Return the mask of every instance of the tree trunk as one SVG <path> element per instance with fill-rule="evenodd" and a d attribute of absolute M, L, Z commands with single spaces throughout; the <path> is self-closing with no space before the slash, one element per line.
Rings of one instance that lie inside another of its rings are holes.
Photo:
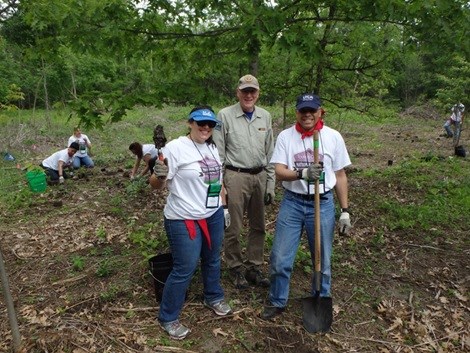
<path fill-rule="evenodd" d="M 325 61 L 329 59 L 325 57 L 325 49 L 328 43 L 328 38 L 329 34 L 333 27 L 333 26 L 329 20 L 326 24 L 325 29 L 323 33 L 323 36 L 320 42 L 320 59 L 317 68 L 314 90 L 313 90 L 315 94 L 320 95 L 320 91 L 324 78 L 324 71 Z M 333 5 L 329 7 L 329 18 L 334 18 L 336 11 L 336 6 Z"/>
<path fill-rule="evenodd" d="M 52 127 L 51 126 L 50 109 L 48 93 L 47 82 L 46 66 L 44 62 L 44 59 L 42 59 L 43 78 L 44 98 L 45 109 L 46 119 L 48 127 Z"/>
<path fill-rule="evenodd" d="M 8 282 L 8 279 L 5 267 L 2 253 L 0 248 L 0 277 L 3 289 L 4 296 L 8 314 L 10 326 L 12 333 L 14 351 L 16 352 L 20 350 L 21 342 L 21 338 L 18 325 L 16 314 Z"/>
<path fill-rule="evenodd" d="M 76 85 L 74 72 L 73 68 L 70 73 L 71 75 L 72 88 L 72 92 L 71 92 L 74 99 L 77 99 Z"/>
<path fill-rule="evenodd" d="M 256 77 L 258 76 L 259 64 L 259 54 L 261 50 L 261 44 L 259 39 L 257 35 L 252 34 L 249 41 L 247 50 L 249 54 L 249 69 L 251 74 Z M 252 0 L 253 9 L 256 13 L 261 6 L 261 0 Z M 257 28 L 261 27 L 261 22 L 258 16 L 254 24 Z"/>

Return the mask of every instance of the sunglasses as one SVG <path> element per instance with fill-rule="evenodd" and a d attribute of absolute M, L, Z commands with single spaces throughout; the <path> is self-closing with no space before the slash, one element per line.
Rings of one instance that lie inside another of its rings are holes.
<path fill-rule="evenodd" d="M 214 128 L 217 124 L 216 122 L 207 120 L 203 120 L 201 121 L 195 121 L 199 127 L 209 126 L 209 128 Z"/>
<path fill-rule="evenodd" d="M 305 114 L 309 113 L 313 114 L 317 113 L 318 109 L 308 108 L 303 108 L 305 109 L 301 109 L 298 111 L 302 114 Z"/>

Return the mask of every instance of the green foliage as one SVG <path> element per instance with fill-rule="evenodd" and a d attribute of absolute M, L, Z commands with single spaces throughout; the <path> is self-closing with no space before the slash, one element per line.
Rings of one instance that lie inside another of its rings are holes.
<path fill-rule="evenodd" d="M 22 1 L 21 7 L 2 23 L 0 35 L 0 101 L 5 104 L 6 91 L 15 83 L 25 95 L 21 105 L 28 107 L 68 106 L 73 110 L 70 119 L 79 119 L 84 127 L 103 129 L 108 122 L 119 122 L 135 105 L 163 107 L 166 103 L 188 105 L 205 103 L 225 105 L 233 101 L 237 78 L 250 71 L 260 78 L 262 89 L 261 104 L 273 104 L 279 102 L 291 106 L 297 94 L 312 90 L 320 94 L 325 102 L 362 111 L 372 111 L 389 102 L 407 107 L 422 99 L 437 99 L 443 104 L 468 97 L 468 29 L 469 17 L 468 4 L 462 0 L 447 2 L 414 1 L 411 5 L 402 1 L 376 2 L 372 7 L 370 0 L 346 1 L 327 3 L 307 0 L 271 2 L 244 0 L 235 3 L 203 0 L 151 1 L 138 11 L 136 2 L 125 0 L 101 1 L 91 0 Z"/>
<path fill-rule="evenodd" d="M 387 169 L 382 175 L 383 181 L 389 183 L 399 184 L 401 188 L 407 190 L 407 194 L 420 201 L 416 202 L 407 202 L 401 199 L 385 199 L 378 204 L 379 209 L 388 216 L 384 221 L 389 229 L 394 230 L 400 229 L 409 231 L 413 230 L 417 232 L 424 231 L 428 232 L 443 223 L 452 224 L 459 229 L 466 226 L 460 222 L 461 215 L 470 212 L 470 173 L 467 167 L 458 159 L 452 158 L 444 161 L 424 158 L 426 159 L 414 159 L 407 161 L 396 167 Z M 382 178 L 378 173 L 371 176 L 375 179 Z M 451 210 L 460 210 L 455 213 Z M 421 194 L 417 198 L 415 194 Z"/>
<path fill-rule="evenodd" d="M 105 230 L 104 226 L 100 226 L 100 227 L 96 229 L 95 234 L 99 239 L 104 240 L 106 239 L 107 235 L 106 228 Z"/>
<path fill-rule="evenodd" d="M 446 113 L 449 113 L 450 109 L 449 109 L 454 103 L 461 102 L 467 107 L 470 103 L 467 98 L 470 96 L 470 63 L 466 60 L 459 53 L 450 58 L 450 60 L 445 65 L 447 69 L 444 73 L 437 74 L 437 79 L 439 83 L 439 87 L 436 91 L 437 100 L 445 107 Z"/>
<path fill-rule="evenodd" d="M 97 272 L 95 272 L 98 277 L 107 277 L 111 275 L 112 271 L 112 263 L 109 259 L 105 259 L 100 262 L 96 271 Z"/>
<path fill-rule="evenodd" d="M 75 271 L 81 271 L 84 269 L 85 265 L 85 261 L 84 257 L 78 255 L 74 255 L 71 259 L 72 263 L 72 266 Z"/>
<path fill-rule="evenodd" d="M 119 292 L 119 287 L 116 285 L 112 285 L 105 291 L 100 293 L 100 299 L 106 302 L 110 302 L 114 300 L 117 296 Z M 101 276 L 99 277 L 103 277 L 105 276 Z"/>
<path fill-rule="evenodd" d="M 148 183 L 147 185 L 146 177 L 136 177 L 136 178 L 129 182 L 129 183 L 126 187 L 126 192 L 129 196 L 134 197 L 135 197 L 144 193 L 145 193 L 148 188 Z"/>
<path fill-rule="evenodd" d="M 157 251 L 157 249 L 164 249 L 169 247 L 168 240 L 164 233 L 164 229 L 162 223 L 146 223 L 145 225 L 137 227 L 130 232 L 129 237 L 132 243 L 137 245 L 140 252 L 145 259 L 147 259 L 154 255 Z"/>
<path fill-rule="evenodd" d="M 4 104 L 0 99 L 0 110 L 4 109 L 5 110 L 14 110 L 18 108 L 14 103 L 19 101 L 24 100 L 24 95 L 22 91 L 21 93 L 21 88 L 15 84 L 11 84 L 8 88 L 5 94 L 4 100 Z"/>

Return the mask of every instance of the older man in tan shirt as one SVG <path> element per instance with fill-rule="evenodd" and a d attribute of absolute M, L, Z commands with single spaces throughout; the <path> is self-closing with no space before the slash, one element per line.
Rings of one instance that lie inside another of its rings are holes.
<path fill-rule="evenodd" d="M 269 281 L 261 269 L 264 259 L 265 221 L 265 204 L 270 204 L 274 198 L 275 179 L 273 166 L 269 164 L 274 148 L 274 141 L 272 127 L 272 118 L 268 111 L 255 105 L 259 97 L 259 84 L 257 78 L 251 75 L 245 75 L 239 79 L 236 94 L 239 102 L 220 111 L 217 118 L 222 122 L 214 131 L 213 137 L 219 151 L 221 160 L 225 167 L 224 182 L 228 197 L 228 208 L 231 218 L 230 226 L 226 229 L 224 244 L 225 260 L 230 272 L 230 276 L 236 288 L 241 289 L 247 288 L 249 283 L 265 287 L 269 286 Z M 243 218 L 246 211 L 250 228 L 247 235 L 246 258 L 244 262 L 240 241 L 240 234 L 243 224 Z"/>

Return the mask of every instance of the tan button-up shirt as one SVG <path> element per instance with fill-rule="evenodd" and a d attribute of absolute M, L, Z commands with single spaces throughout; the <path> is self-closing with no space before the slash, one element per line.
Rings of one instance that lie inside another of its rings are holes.
<path fill-rule="evenodd" d="M 218 119 L 223 123 L 214 129 L 213 138 L 217 146 L 221 160 L 224 165 L 229 165 L 240 168 L 250 168 L 264 167 L 267 172 L 268 181 L 274 182 L 274 166 L 269 163 L 274 149 L 274 142 L 272 126 L 272 119 L 270 113 L 264 109 L 256 106 L 251 121 L 247 119 L 239 103 L 222 109 L 218 114 Z"/>

